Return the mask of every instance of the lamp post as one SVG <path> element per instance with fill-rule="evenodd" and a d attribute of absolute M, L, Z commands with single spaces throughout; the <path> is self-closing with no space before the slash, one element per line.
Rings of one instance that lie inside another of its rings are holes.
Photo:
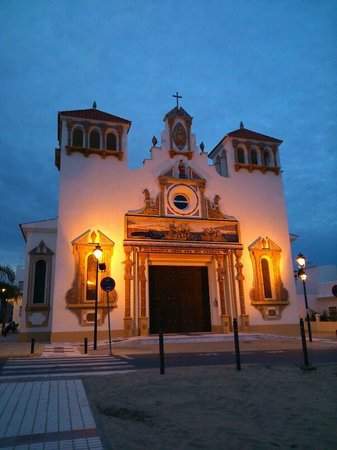
<path fill-rule="evenodd" d="M 7 311 L 6 290 L 6 288 L 1 288 L 1 297 L 0 302 L 2 318 L 2 325 L 1 333 L 4 337 L 5 336 L 5 332 Z"/>
<path fill-rule="evenodd" d="M 309 311 L 306 286 L 307 274 L 305 270 L 306 263 L 306 259 L 304 255 L 300 253 L 299 253 L 297 257 L 296 256 L 296 261 L 299 267 L 297 273 L 298 277 L 301 279 L 303 286 L 303 290 L 305 303 L 306 313 L 306 318 L 307 322 L 308 330 L 309 341 L 312 342 L 312 335 L 310 319 L 309 315 Z"/>
<path fill-rule="evenodd" d="M 99 244 L 97 244 L 95 249 L 93 253 L 96 259 L 96 291 L 95 302 L 94 323 L 94 344 L 93 349 L 97 351 L 97 331 L 98 311 L 98 283 L 99 263 L 100 259 L 102 258 L 103 252 Z"/>

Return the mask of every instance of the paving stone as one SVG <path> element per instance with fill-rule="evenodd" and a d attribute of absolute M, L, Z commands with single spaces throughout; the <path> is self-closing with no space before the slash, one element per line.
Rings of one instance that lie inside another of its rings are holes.
<path fill-rule="evenodd" d="M 71 440 L 64 440 L 59 442 L 59 449 L 62 450 L 73 450 L 73 441 Z"/>
<path fill-rule="evenodd" d="M 29 450 L 43 450 L 43 445 L 45 444 L 41 443 L 33 443 L 35 444 L 31 444 L 29 448 Z"/>
<path fill-rule="evenodd" d="M 36 382 L 4 383 L 0 385 L 0 403 L 3 407 L 0 411 L 0 438 L 6 446 L 13 439 L 14 446 L 0 449 L 2 450 L 104 450 L 99 437 L 81 438 L 81 430 L 88 430 L 84 436 L 90 436 L 96 427 L 95 423 L 85 391 L 81 380 L 50 380 L 52 381 Z M 38 434 L 44 434 L 46 438 L 50 437 L 51 441 L 42 443 L 26 444 L 30 437 Z M 64 439 L 74 432 L 74 439 Z M 56 440 L 59 434 L 60 441 Z M 20 438 L 19 442 L 14 438 Z M 15 446 L 15 442 L 20 444 Z"/>
<path fill-rule="evenodd" d="M 49 442 L 44 444 L 44 449 L 42 450 L 58 450 L 58 442 Z"/>

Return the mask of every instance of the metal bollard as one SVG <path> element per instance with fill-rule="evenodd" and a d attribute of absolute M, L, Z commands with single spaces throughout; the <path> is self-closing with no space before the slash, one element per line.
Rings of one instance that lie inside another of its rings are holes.
<path fill-rule="evenodd" d="M 300 330 L 302 342 L 302 346 L 304 361 L 304 368 L 308 368 L 310 366 L 308 358 L 307 346 L 306 341 L 305 330 L 304 326 L 304 322 L 302 318 L 300 320 Z"/>
<path fill-rule="evenodd" d="M 238 323 L 236 317 L 235 319 L 234 317 L 233 322 L 234 341 L 236 360 L 236 366 L 237 370 L 241 370 L 240 352 L 239 341 L 238 327 Z"/>
<path fill-rule="evenodd" d="M 160 331 L 159 334 L 159 344 L 160 362 L 160 374 L 164 374 L 165 372 L 165 364 L 164 345 L 164 336 L 162 331 Z"/>
<path fill-rule="evenodd" d="M 84 339 L 84 354 L 87 354 L 88 352 L 88 339 L 86 336 Z"/>
<path fill-rule="evenodd" d="M 34 354 L 35 346 L 35 340 L 33 337 L 31 340 L 31 348 L 30 353 L 33 354 Z"/>

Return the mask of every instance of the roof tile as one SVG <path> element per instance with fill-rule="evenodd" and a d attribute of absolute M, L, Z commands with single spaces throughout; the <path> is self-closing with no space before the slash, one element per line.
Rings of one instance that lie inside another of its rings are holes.
<path fill-rule="evenodd" d="M 127 124 L 131 124 L 131 121 L 99 110 L 94 108 L 89 109 L 76 110 L 64 111 L 60 111 L 58 114 L 63 116 L 81 118 L 94 120 L 113 121 Z"/>
<path fill-rule="evenodd" d="M 251 139 L 255 140 L 273 142 L 278 143 L 282 143 L 282 140 L 269 136 L 244 128 L 240 128 L 238 129 L 228 133 L 227 136 L 240 138 L 243 139 Z"/>

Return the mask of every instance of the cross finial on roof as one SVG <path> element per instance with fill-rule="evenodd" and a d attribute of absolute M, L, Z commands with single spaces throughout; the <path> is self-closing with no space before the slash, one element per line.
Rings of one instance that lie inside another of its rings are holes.
<path fill-rule="evenodd" d="M 94 109 L 98 108 L 97 107 L 96 101 L 93 101 L 93 103 L 92 108 Z"/>
<path fill-rule="evenodd" d="M 183 98 L 182 97 L 177 91 L 175 95 L 172 95 L 172 97 L 176 98 L 177 108 L 178 110 L 179 106 L 179 99 Z"/>
<path fill-rule="evenodd" d="M 244 127 L 244 125 L 242 121 L 240 123 L 240 129 L 243 129 Z"/>

